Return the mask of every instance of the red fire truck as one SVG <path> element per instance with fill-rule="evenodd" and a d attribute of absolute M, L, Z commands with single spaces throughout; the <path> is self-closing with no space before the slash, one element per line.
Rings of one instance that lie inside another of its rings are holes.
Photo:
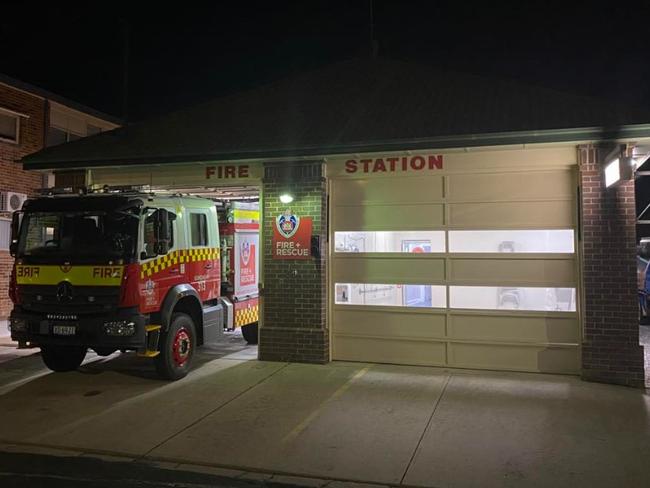
<path fill-rule="evenodd" d="M 257 281 L 259 265 L 259 221 L 246 214 L 251 222 L 224 222 L 221 226 L 224 234 L 221 240 L 215 202 L 205 198 L 157 195 L 124 189 L 105 189 L 100 192 L 81 194 L 53 194 L 28 200 L 13 217 L 11 252 L 16 259 L 11 278 L 10 295 L 14 303 L 10 318 L 11 336 L 17 342 L 40 347 L 45 364 L 54 371 L 69 371 L 79 367 L 89 348 L 101 355 L 108 355 L 118 350 L 135 350 L 141 356 L 153 358 L 159 375 L 172 381 L 188 374 L 196 346 L 220 341 L 225 328 L 241 327 L 248 342 L 257 342 Z"/>

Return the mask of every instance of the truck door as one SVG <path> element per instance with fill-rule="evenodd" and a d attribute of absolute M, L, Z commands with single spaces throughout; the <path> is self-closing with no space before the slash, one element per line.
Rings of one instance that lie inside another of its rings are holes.
<path fill-rule="evenodd" d="M 190 260 L 187 271 L 189 280 L 193 287 L 198 291 L 202 301 L 206 301 L 219 296 L 220 276 L 218 249 L 218 235 L 209 235 L 216 232 L 216 216 L 211 215 L 211 209 L 191 209 L 189 213 L 190 231 Z M 209 224 L 211 217 L 215 220 L 214 226 Z M 214 243 L 211 247 L 210 243 Z"/>
<path fill-rule="evenodd" d="M 179 247 L 181 240 L 182 227 L 179 229 L 179 223 L 175 218 L 175 211 L 171 208 L 166 208 L 172 218 L 170 219 L 171 237 L 168 254 L 158 255 L 155 250 L 154 222 L 156 210 L 152 210 L 147 214 L 143 227 L 143 243 L 140 256 L 141 266 L 139 289 L 141 300 L 141 310 L 145 313 L 157 311 L 170 288 L 186 281 L 179 258 Z"/>

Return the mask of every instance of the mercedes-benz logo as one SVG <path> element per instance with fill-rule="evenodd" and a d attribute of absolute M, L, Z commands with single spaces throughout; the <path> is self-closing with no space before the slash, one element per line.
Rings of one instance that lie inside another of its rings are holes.
<path fill-rule="evenodd" d="M 58 284 L 57 289 L 56 295 L 59 302 L 68 302 L 72 300 L 73 296 L 73 288 L 69 281 L 63 281 Z"/>

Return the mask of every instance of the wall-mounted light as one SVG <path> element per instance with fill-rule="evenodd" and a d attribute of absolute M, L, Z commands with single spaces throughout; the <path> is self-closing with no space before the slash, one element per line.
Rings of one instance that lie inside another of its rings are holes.
<path fill-rule="evenodd" d="M 293 196 L 287 193 L 283 193 L 285 194 L 281 194 L 279 198 L 281 203 L 286 204 L 293 202 L 294 198 Z"/>
<path fill-rule="evenodd" d="M 609 187 L 620 181 L 620 161 L 618 158 L 608 163 L 605 167 L 605 186 Z"/>
<path fill-rule="evenodd" d="M 634 159 L 627 157 L 622 158 L 617 158 L 606 164 L 604 170 L 605 186 L 608 187 L 616 186 L 626 180 L 632 179 L 636 165 Z"/>

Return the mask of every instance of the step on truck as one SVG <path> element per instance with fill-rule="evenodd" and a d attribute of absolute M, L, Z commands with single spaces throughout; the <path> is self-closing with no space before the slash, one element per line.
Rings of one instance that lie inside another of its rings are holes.
<path fill-rule="evenodd" d="M 241 326 L 250 343 L 257 341 L 257 267 L 247 267 L 246 295 L 235 296 L 235 286 L 227 281 L 229 274 L 242 273 L 233 269 L 222 275 L 222 244 L 235 243 L 236 229 L 232 228 L 232 239 L 220 239 L 216 202 L 198 197 L 162 195 L 106 188 L 102 191 L 77 194 L 51 194 L 27 200 L 12 220 L 11 253 L 15 258 L 10 284 L 10 296 L 14 304 L 10 317 L 11 337 L 21 345 L 40 347 L 43 360 L 52 371 L 77 370 L 90 348 L 100 355 L 109 355 L 116 351 L 137 351 L 138 355 L 153 358 L 158 375 L 174 381 L 188 374 L 197 345 L 215 343 L 222 339 L 224 330 Z M 257 266 L 258 234 L 253 245 L 238 242 Z M 258 232 L 257 228 L 249 225 L 248 232 Z"/>

